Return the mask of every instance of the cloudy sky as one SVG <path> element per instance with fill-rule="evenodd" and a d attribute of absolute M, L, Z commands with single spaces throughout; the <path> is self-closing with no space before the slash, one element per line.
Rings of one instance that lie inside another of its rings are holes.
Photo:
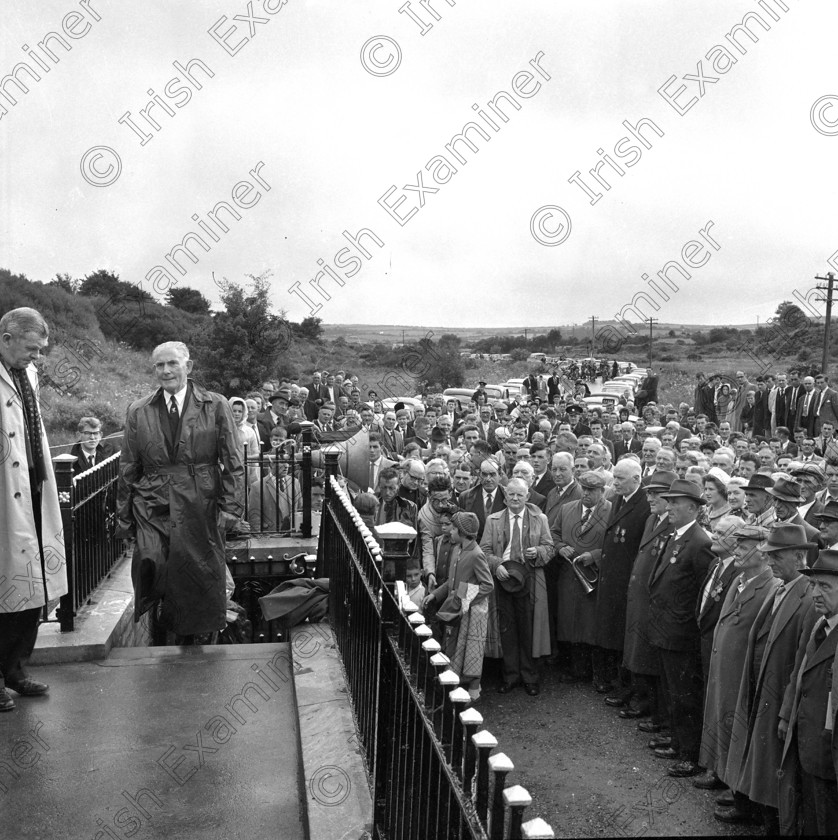
<path fill-rule="evenodd" d="M 0 266 L 45 282 L 61 271 L 76 277 L 106 267 L 154 292 L 182 282 L 217 300 L 216 280 L 272 271 L 273 303 L 296 321 L 314 312 L 328 323 L 387 323 L 453 327 L 563 324 L 613 316 L 645 290 L 639 315 L 690 323 L 747 323 L 770 316 L 779 301 L 808 292 L 838 249 L 835 159 L 838 148 L 838 85 L 835 81 L 834 33 L 838 19 L 835 3 L 788 0 L 601 2 L 430 0 L 437 18 L 416 0 L 400 15 L 401 0 L 343 4 L 321 0 L 117 3 L 110 0 L 7 2 L 0 40 L 0 77 L 12 73 L 29 89 L 25 94 L 11 79 L 0 80 Z M 685 261 L 697 264 L 659 293 L 645 283 L 671 261 Z M 470 130 L 476 151 L 452 140 L 473 119 L 486 136 Z M 622 125 L 646 119 L 642 148 Z M 725 38 L 748 13 L 760 14 L 748 18 L 756 43 L 744 33 Z M 364 228 L 375 234 L 361 239 L 367 258 L 346 241 Z M 607 156 L 599 174 L 611 188 L 600 187 L 589 171 Z M 571 178 L 578 170 L 596 203 Z"/>

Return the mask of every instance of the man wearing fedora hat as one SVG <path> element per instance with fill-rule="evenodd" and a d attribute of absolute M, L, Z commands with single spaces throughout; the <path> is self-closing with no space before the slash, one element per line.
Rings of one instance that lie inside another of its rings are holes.
<path fill-rule="evenodd" d="M 801 572 L 811 580 L 814 606 L 819 616 L 811 633 L 801 635 L 793 672 L 786 691 L 777 734 L 784 741 L 780 781 L 779 809 L 780 829 L 783 834 L 838 836 L 838 790 L 830 740 L 825 737 L 824 731 L 834 725 L 834 710 L 829 709 L 834 659 L 838 638 L 835 628 L 838 623 L 838 551 L 822 550 L 813 566 Z"/>
<path fill-rule="evenodd" d="M 733 719 L 725 778 L 732 788 L 761 809 L 768 836 L 779 834 L 777 769 L 780 765 L 783 745 L 778 736 L 777 725 L 801 636 L 809 637 L 816 617 L 808 580 L 799 571 L 805 567 L 807 550 L 812 546 L 806 541 L 805 531 L 800 526 L 778 523 L 771 528 L 767 540 L 756 546 L 767 558 L 774 576 L 781 583 L 763 603 L 750 629 L 735 715 Z M 753 816 L 753 812 L 736 806 L 731 796 L 730 807 L 716 809 L 717 818 L 725 822 L 738 822 Z"/>
<path fill-rule="evenodd" d="M 818 516 L 819 531 L 824 547 L 831 550 L 838 550 L 838 502 L 830 501 L 823 506 Z"/>
<path fill-rule="evenodd" d="M 755 472 L 743 488 L 746 499 L 745 506 L 748 516 L 748 524 L 755 525 L 769 529 L 776 519 L 771 496 L 767 492 L 773 485 L 773 481 L 770 476 Z"/>
<path fill-rule="evenodd" d="M 659 732 L 663 724 L 662 692 L 660 686 L 660 664 L 657 652 L 648 641 L 649 590 L 648 583 L 662 545 L 673 529 L 668 514 L 668 503 L 661 494 L 668 491 L 678 475 L 670 471 L 657 471 L 644 489 L 651 512 L 646 522 L 636 558 L 632 568 L 627 593 L 626 624 L 623 657 L 623 667 L 630 672 L 632 695 L 636 698 L 637 708 L 623 708 L 619 713 L 622 718 L 635 718 L 650 715 L 651 720 L 640 730 L 646 732 Z M 605 699 L 619 701 L 610 705 L 628 705 L 619 697 Z"/>
<path fill-rule="evenodd" d="M 551 643 L 544 567 L 553 556 L 553 543 L 546 516 L 534 506 L 526 503 L 529 488 L 522 480 L 513 477 L 507 484 L 505 493 L 507 509 L 488 516 L 480 546 L 498 583 L 496 590 L 499 625 L 503 655 L 503 681 L 498 690 L 503 695 L 522 682 L 528 695 L 534 696 L 539 693 L 538 659 L 551 654 Z"/>
<path fill-rule="evenodd" d="M 654 750 L 659 757 L 679 759 L 668 771 L 670 776 L 683 777 L 696 775 L 701 771 L 698 762 L 701 734 L 701 713 L 703 686 L 699 647 L 699 634 L 694 615 L 694 606 L 713 556 L 710 547 L 711 540 L 696 521 L 700 508 L 705 502 L 700 488 L 693 481 L 679 479 L 673 482 L 668 492 L 661 494 L 669 503 L 669 516 L 674 530 L 663 546 L 649 580 L 650 605 L 648 627 L 649 642 L 657 651 L 661 668 L 663 690 L 670 710 L 672 727 L 671 745 Z"/>
<path fill-rule="evenodd" d="M 816 544 L 810 549 L 808 559 L 809 565 L 813 565 L 818 556 L 818 549 L 823 547 L 818 529 L 804 521 L 800 515 L 798 507 L 805 502 L 800 483 L 793 479 L 781 477 L 777 478 L 773 486 L 766 491 L 771 497 L 777 522 L 786 522 L 804 527 L 808 542 Z"/>
<path fill-rule="evenodd" d="M 717 810 L 716 817 L 725 822 L 753 821 L 754 817 L 749 799 L 738 790 L 739 761 L 728 763 L 732 744 L 731 720 L 736 716 L 742 672 L 747 654 L 750 630 L 764 601 L 772 595 L 779 582 L 775 581 L 766 556 L 757 547 L 768 535 L 767 529 L 743 524 L 735 530 L 734 568 L 737 576 L 726 595 L 714 633 L 709 673 L 705 688 L 704 718 L 699 762 L 733 791 L 734 802 L 733 810 Z"/>
<path fill-rule="evenodd" d="M 595 643 L 596 627 L 596 595 L 585 590 L 573 567 L 574 558 L 587 569 L 596 569 L 599 563 L 605 527 L 611 510 L 611 503 L 602 498 L 606 480 L 597 472 L 587 471 L 578 478 L 581 495 L 579 499 L 563 505 L 554 518 L 551 533 L 556 551 L 551 565 L 557 567 L 556 637 L 558 642 L 570 646 L 571 672 L 561 681 L 574 682 L 590 677 L 592 672 L 591 649 Z"/>
<path fill-rule="evenodd" d="M 268 393 L 269 406 L 266 410 L 258 414 L 256 420 L 257 431 L 259 435 L 263 451 L 270 451 L 270 432 L 277 425 L 285 426 L 285 415 L 290 402 L 290 392 L 284 389 L 282 390 Z"/>

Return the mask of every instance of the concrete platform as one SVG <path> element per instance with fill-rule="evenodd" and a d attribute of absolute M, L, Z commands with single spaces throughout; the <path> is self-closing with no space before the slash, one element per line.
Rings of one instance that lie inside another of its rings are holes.
<path fill-rule="evenodd" d="M 16 698 L 17 710 L 0 715 L 0 840 L 66 840 L 124 837 L 221 840 L 304 840 L 306 836 L 296 709 L 288 645 L 264 645 L 114 649 L 107 660 L 46 665 L 33 669 L 33 676 L 51 683 L 50 695 L 39 698 Z"/>

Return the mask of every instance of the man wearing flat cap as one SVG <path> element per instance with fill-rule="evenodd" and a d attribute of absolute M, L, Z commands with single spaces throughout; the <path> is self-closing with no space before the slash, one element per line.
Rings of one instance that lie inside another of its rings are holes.
<path fill-rule="evenodd" d="M 813 565 L 818 556 L 818 549 L 823 548 L 818 529 L 804 521 L 800 515 L 798 507 L 805 502 L 800 483 L 793 479 L 778 477 L 773 486 L 766 491 L 772 499 L 776 521 L 804 526 L 808 542 L 815 544 L 810 550 L 808 557 L 809 566 Z"/>
<path fill-rule="evenodd" d="M 838 502 L 830 501 L 825 504 L 819 514 L 818 519 L 819 532 L 824 548 L 832 550 L 838 550 Z"/>
<path fill-rule="evenodd" d="M 748 516 L 748 524 L 756 525 L 760 527 L 770 528 L 776 520 L 772 498 L 767 492 L 773 485 L 773 481 L 770 476 L 755 472 L 750 478 L 748 484 L 743 487 L 746 499 L 745 506 Z"/>
<path fill-rule="evenodd" d="M 503 695 L 522 683 L 528 695 L 535 697 L 539 692 L 538 658 L 551 655 L 551 644 L 544 567 L 553 556 L 553 543 L 546 516 L 537 508 L 526 503 L 529 488 L 521 479 L 511 478 L 505 490 L 507 509 L 488 515 L 480 546 L 497 581 L 496 591 L 499 625 L 503 655 L 503 681 L 498 690 Z"/>
<path fill-rule="evenodd" d="M 585 589 L 573 567 L 574 560 L 589 580 L 597 575 L 605 529 L 611 510 L 611 503 L 604 499 L 605 478 L 592 470 L 579 476 L 578 483 L 581 490 L 581 498 L 562 505 L 554 519 L 551 531 L 555 548 L 552 564 L 558 567 L 557 575 L 556 634 L 557 641 L 570 646 L 572 681 L 583 680 L 592 674 L 591 651 L 596 642 L 596 594 Z"/>
<path fill-rule="evenodd" d="M 792 672 L 800 638 L 808 638 L 817 617 L 808 581 L 799 571 L 805 567 L 807 550 L 811 547 L 801 526 L 779 523 L 771 528 L 767 539 L 756 547 L 767 557 L 773 574 L 779 585 L 762 604 L 749 632 L 747 652 L 741 677 L 736 713 L 733 717 L 725 780 L 752 804 L 749 812 L 734 806 L 726 813 L 717 808 L 717 818 L 725 822 L 738 822 L 743 818 L 752 817 L 759 811 L 768 836 L 779 834 L 777 769 L 781 762 L 783 744 L 779 737 L 777 723 L 781 716 L 784 694 Z"/>
<path fill-rule="evenodd" d="M 674 777 L 694 776 L 700 772 L 698 761 L 701 736 L 703 683 L 699 647 L 699 632 L 695 617 L 695 604 L 712 559 L 709 536 L 695 521 L 701 507 L 705 502 L 700 487 L 691 481 L 679 479 L 673 482 L 668 492 L 661 494 L 669 503 L 669 517 L 674 530 L 663 547 L 649 580 L 650 603 L 648 629 L 649 643 L 657 649 L 662 677 L 662 687 L 671 714 L 672 728 L 671 743 L 654 750 L 659 757 L 678 760 L 667 772 Z"/>
<path fill-rule="evenodd" d="M 812 463 L 805 463 L 791 471 L 791 476 L 799 482 L 802 496 L 804 500 L 798 509 L 798 513 L 805 522 L 814 527 L 818 528 L 818 516 L 824 504 L 817 498 L 817 494 L 822 490 L 825 484 L 825 473 L 819 465 Z"/>
<path fill-rule="evenodd" d="M 801 635 L 794 668 L 785 694 L 778 734 L 784 741 L 780 781 L 779 814 L 781 833 L 829 836 L 838 836 L 838 790 L 828 729 L 834 729 L 835 710 L 830 708 L 834 658 L 838 637 L 838 551 L 822 550 L 813 566 L 802 571 L 811 581 L 814 606 L 819 616 L 811 633 Z"/>
<path fill-rule="evenodd" d="M 749 633 L 763 602 L 772 596 L 779 582 L 774 579 L 767 557 L 757 548 L 768 536 L 767 529 L 743 524 L 733 534 L 736 540 L 734 563 L 736 578 L 726 595 L 715 630 L 708 678 L 706 684 L 702 736 L 699 763 L 732 790 L 734 806 L 716 809 L 716 818 L 725 822 L 751 822 L 759 818 L 747 796 L 739 790 L 739 760 L 729 761 L 729 755 L 733 745 L 731 720 L 736 716 L 742 672 L 747 655 Z"/>

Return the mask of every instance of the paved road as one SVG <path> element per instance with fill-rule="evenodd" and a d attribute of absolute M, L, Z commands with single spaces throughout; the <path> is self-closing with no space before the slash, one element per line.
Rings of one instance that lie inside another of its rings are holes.
<path fill-rule="evenodd" d="M 51 685 L 50 697 L 18 699 L 18 709 L 0 716 L 0 839 L 79 840 L 112 837 L 224 840 L 305 840 L 299 794 L 297 721 L 289 672 L 287 644 L 207 647 L 116 649 L 106 661 L 45 666 L 32 670 Z M 244 700 L 239 696 L 248 683 L 260 689 L 249 688 Z"/>
<path fill-rule="evenodd" d="M 616 837 L 763 834 L 758 827 L 741 828 L 726 826 L 713 818 L 715 792 L 695 790 L 690 781 L 673 779 L 665 773 L 671 762 L 659 759 L 646 746 L 649 736 L 637 731 L 635 722 L 618 719 L 616 711 L 608 708 L 590 685 L 562 685 L 553 669 L 546 669 L 540 696 L 530 699 L 521 688 L 502 696 L 495 693 L 500 674 L 492 667 L 485 673 L 483 698 L 477 705 L 487 727 L 499 741 L 499 748 L 511 758 L 516 768 L 508 782 L 523 785 L 534 798 L 527 817 L 540 816 L 552 825 L 557 837 Z"/>

